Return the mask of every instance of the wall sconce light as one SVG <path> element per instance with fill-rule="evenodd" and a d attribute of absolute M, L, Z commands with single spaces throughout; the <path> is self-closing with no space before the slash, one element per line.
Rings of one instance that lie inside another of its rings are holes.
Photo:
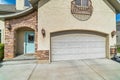
<path fill-rule="evenodd" d="M 6 22 L 6 27 L 8 30 L 12 30 L 10 29 L 12 28 L 9 22 Z"/>
<path fill-rule="evenodd" d="M 112 31 L 111 34 L 112 39 L 115 35 L 117 33 L 115 32 L 117 31 Z"/>
<path fill-rule="evenodd" d="M 46 36 L 45 29 L 43 29 L 42 27 L 41 32 L 44 38 Z"/>

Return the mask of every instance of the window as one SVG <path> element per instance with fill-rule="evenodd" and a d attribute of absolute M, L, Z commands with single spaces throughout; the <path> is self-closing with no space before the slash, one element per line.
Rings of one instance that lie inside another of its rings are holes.
<path fill-rule="evenodd" d="M 33 34 L 29 34 L 28 37 L 28 41 L 29 43 L 33 43 L 34 41 L 34 35 Z"/>
<path fill-rule="evenodd" d="M 88 6 L 88 0 L 75 0 L 75 4 L 79 6 Z"/>
<path fill-rule="evenodd" d="M 75 4 L 81 6 L 81 0 L 75 0 Z"/>

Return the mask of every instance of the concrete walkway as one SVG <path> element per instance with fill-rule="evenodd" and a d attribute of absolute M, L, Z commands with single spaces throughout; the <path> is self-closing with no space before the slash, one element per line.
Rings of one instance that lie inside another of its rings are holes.
<path fill-rule="evenodd" d="M 105 59 L 94 59 L 92 60 L 83 60 L 71 61 L 67 61 L 53 62 L 50 64 L 37 64 L 34 62 L 29 63 L 25 62 L 26 63 L 22 62 L 20 64 L 16 64 L 18 63 L 13 61 L 13 63 L 12 64 L 4 63 L 0 64 L 0 80 L 120 80 L 120 63 L 115 62 L 111 60 Z"/>

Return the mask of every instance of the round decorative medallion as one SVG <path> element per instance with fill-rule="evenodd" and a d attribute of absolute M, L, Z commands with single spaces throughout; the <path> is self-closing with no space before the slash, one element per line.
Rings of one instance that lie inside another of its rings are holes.
<path fill-rule="evenodd" d="M 73 0 L 71 3 L 71 12 L 74 17 L 79 20 L 83 21 L 87 20 L 91 17 L 93 10 L 92 4 L 91 0 Z"/>

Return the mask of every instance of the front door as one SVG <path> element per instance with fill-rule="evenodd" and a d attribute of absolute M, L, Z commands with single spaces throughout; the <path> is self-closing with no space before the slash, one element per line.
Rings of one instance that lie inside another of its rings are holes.
<path fill-rule="evenodd" d="M 27 32 L 25 32 L 24 36 L 25 34 L 24 41 L 24 54 L 33 54 L 35 51 L 35 41 L 34 32 L 30 31 L 32 32 L 29 31 Z"/>

